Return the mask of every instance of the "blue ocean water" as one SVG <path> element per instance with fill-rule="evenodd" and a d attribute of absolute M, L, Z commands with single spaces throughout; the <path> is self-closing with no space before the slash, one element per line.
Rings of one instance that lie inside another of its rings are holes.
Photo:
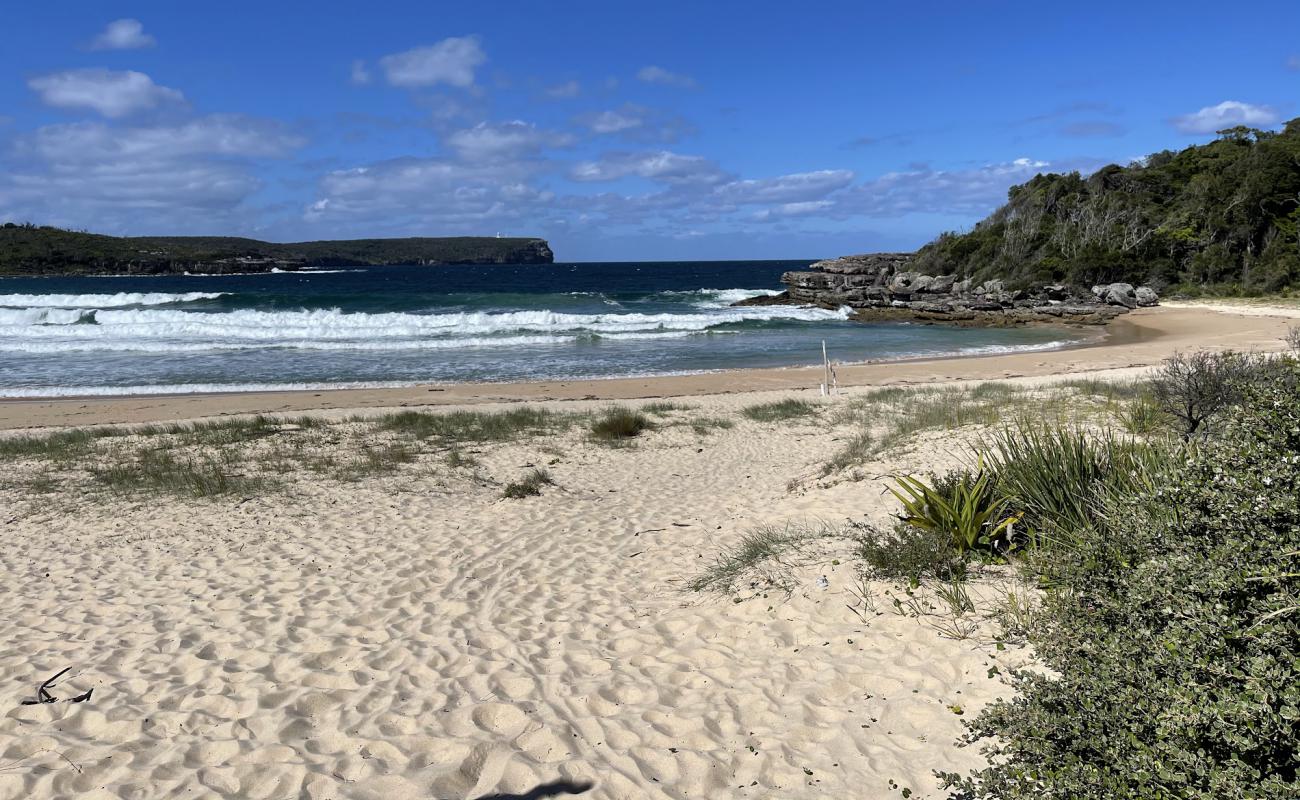
<path fill-rule="evenodd" d="M 833 359 L 843 362 L 1050 348 L 1075 341 L 1080 335 L 1067 329 L 970 329 L 890 323 L 864 324 L 847 321 L 847 311 L 782 306 L 731 308 L 736 299 L 779 292 L 781 272 L 807 266 L 807 261 L 746 261 L 742 262 L 606 263 L 433 267 L 403 266 L 224 276 L 0 278 L 0 397 L 147 393 L 625 376 L 819 364 L 824 340 Z"/>

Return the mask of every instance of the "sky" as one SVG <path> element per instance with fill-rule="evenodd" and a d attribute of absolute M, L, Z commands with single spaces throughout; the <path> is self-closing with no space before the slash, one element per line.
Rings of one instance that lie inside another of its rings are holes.
<path fill-rule="evenodd" d="M 54 0 L 6 9 L 0 39 L 0 221 L 32 222 L 120 235 L 241 235 L 277 241 L 400 236 L 494 235 L 546 237 L 560 261 L 803 258 L 917 247 L 943 231 L 967 229 L 1005 200 L 1007 188 L 1040 172 L 1083 171 L 1213 139 L 1215 130 L 1238 124 L 1274 129 L 1300 112 L 1300 2 L 1271 0 L 1236 6 L 1195 1 L 1064 4 L 989 2 L 518 2 L 122 2 Z"/>

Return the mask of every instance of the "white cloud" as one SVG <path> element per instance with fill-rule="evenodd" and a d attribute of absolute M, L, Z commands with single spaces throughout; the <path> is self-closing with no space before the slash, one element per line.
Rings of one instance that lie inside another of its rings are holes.
<path fill-rule="evenodd" d="M 48 126 L 18 140 L 15 147 L 18 154 L 58 164 L 83 164 L 95 162 L 119 162 L 139 159 L 166 160 L 200 156 L 215 156 L 237 158 L 267 158 L 282 157 L 305 144 L 305 140 L 276 122 L 237 115 L 209 115 L 176 125 L 129 127 L 114 127 L 98 122 L 89 122 Z"/>
<path fill-rule="evenodd" d="M 609 110 L 585 115 L 581 120 L 589 129 L 598 134 L 610 134 L 637 128 L 644 124 L 644 119 L 636 113 L 626 110 L 620 111 Z"/>
<path fill-rule="evenodd" d="M 368 66 L 364 60 L 357 59 L 352 62 L 350 73 L 350 82 L 354 85 L 366 85 L 372 82 L 372 76 Z"/>
<path fill-rule="evenodd" d="M 154 46 L 156 42 L 153 36 L 144 33 L 143 26 L 137 19 L 123 18 L 109 23 L 105 28 L 91 43 L 91 49 L 98 50 L 120 50 L 145 48 Z"/>
<path fill-rule="evenodd" d="M 392 231 L 433 230 L 448 232 L 482 233 L 482 225 L 535 224 L 538 218 L 546 216 L 554 194 L 528 184 L 530 166 L 507 162 L 488 162 L 471 164 L 445 159 L 401 158 L 329 173 L 320 180 L 320 197 L 304 210 L 305 221 L 355 226 L 369 230 L 380 228 Z"/>
<path fill-rule="evenodd" d="M 697 84 L 693 78 L 684 74 L 674 73 L 656 65 L 650 65 L 641 68 L 636 75 L 637 79 L 646 83 L 687 88 L 694 88 Z"/>
<path fill-rule="evenodd" d="M 234 115 L 212 115 L 177 125 L 120 127 L 94 122 L 48 126 L 16 140 L 11 165 L 0 172 L 0 198 L 7 198 L 6 205 L 22 211 L 25 218 L 108 231 L 116 230 L 165 232 L 187 230 L 219 231 L 254 223 L 253 213 L 244 203 L 264 185 L 246 162 L 250 159 L 284 157 L 303 144 L 304 140 L 273 121 Z"/>
<path fill-rule="evenodd" d="M 895 217 L 913 213 L 959 214 L 982 217 L 1006 202 L 1008 189 L 1013 185 L 1025 182 L 1053 165 L 1045 161 L 1029 158 L 1019 158 L 1010 162 L 996 163 L 965 170 L 936 170 L 923 166 L 905 171 L 888 173 L 877 178 L 855 185 L 839 195 L 833 211 L 835 216 Z M 1060 172 L 1073 167 L 1089 171 L 1101 164 L 1081 163 L 1073 165 L 1055 165 Z"/>
<path fill-rule="evenodd" d="M 28 81 L 29 88 L 38 93 L 45 104 L 53 107 L 73 109 L 82 108 L 91 109 L 107 117 L 115 118 L 167 104 L 184 102 L 184 96 L 180 91 L 155 84 L 149 76 L 136 71 L 116 71 L 95 68 L 63 71 L 33 78 Z"/>
<path fill-rule="evenodd" d="M 447 38 L 435 44 L 416 48 L 380 58 L 380 63 L 390 84 L 405 87 L 426 87 L 441 83 L 460 88 L 468 88 L 474 84 L 476 69 L 487 60 L 476 36 Z"/>
<path fill-rule="evenodd" d="M 577 80 L 571 80 L 566 82 L 549 87 L 544 90 L 544 94 L 548 97 L 554 99 L 565 99 L 577 97 L 581 92 L 581 86 Z"/>
<path fill-rule="evenodd" d="M 471 161 L 490 159 L 514 159 L 536 155 L 544 148 L 564 146 L 570 143 L 570 137 L 559 133 L 538 129 L 535 125 L 518 120 L 500 123 L 480 123 L 472 128 L 458 130 L 447 136 L 446 142 L 463 159 Z"/>
<path fill-rule="evenodd" d="M 1251 126 L 1269 126 L 1278 122 L 1279 116 L 1275 110 L 1267 106 L 1254 105 L 1238 101 L 1228 100 L 1173 119 L 1172 123 L 1177 130 L 1186 134 L 1206 134 L 1240 125 Z"/>
<path fill-rule="evenodd" d="M 667 151 L 640 153 L 607 153 L 600 160 L 580 162 L 571 170 L 570 177 L 575 180 L 586 182 L 611 181 L 633 176 L 670 184 L 715 184 L 726 180 L 726 175 L 715 162 L 700 156 L 683 155 Z"/>
<path fill-rule="evenodd" d="M 854 173 L 847 170 L 822 170 L 813 172 L 790 174 L 773 178 L 735 181 L 719 188 L 718 195 L 731 202 L 751 204 L 772 203 L 797 204 L 819 199 L 831 193 L 849 186 L 853 181 Z"/>

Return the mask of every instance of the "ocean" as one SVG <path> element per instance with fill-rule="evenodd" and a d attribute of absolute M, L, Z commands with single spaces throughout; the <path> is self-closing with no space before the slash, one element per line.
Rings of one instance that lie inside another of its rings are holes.
<path fill-rule="evenodd" d="M 26 397 L 354 387 L 679 374 L 739 368 L 794 366 L 820 364 L 823 340 L 833 361 L 852 362 L 1054 348 L 1079 340 L 1081 333 L 1062 328 L 974 329 L 892 323 L 864 324 L 847 321 L 848 311 L 779 306 L 731 308 L 737 299 L 779 292 L 781 272 L 806 267 L 809 261 L 737 261 L 731 262 L 586 263 L 432 267 L 398 266 L 219 276 L 0 278 L 0 396 Z"/>

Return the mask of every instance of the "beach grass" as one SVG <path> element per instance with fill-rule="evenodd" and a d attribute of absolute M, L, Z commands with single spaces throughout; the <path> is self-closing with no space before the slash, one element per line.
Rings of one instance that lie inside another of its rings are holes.
<path fill-rule="evenodd" d="M 795 399 L 786 399 L 778 401 L 747 406 L 741 410 L 742 415 L 754 421 L 764 423 L 771 423 L 792 420 L 816 415 L 820 409 L 818 405 L 807 401 Z"/>
<path fill-rule="evenodd" d="M 643 413 L 623 406 L 612 406 L 604 410 L 591 422 L 589 430 L 595 440 L 606 443 L 619 443 L 628 441 L 653 428 L 653 423 Z"/>
<path fill-rule="evenodd" d="M 396 412 L 372 418 L 358 417 L 357 421 L 371 423 L 376 429 L 419 439 L 436 439 L 445 442 L 476 442 L 507 441 L 523 437 L 557 432 L 569 429 L 576 421 L 576 415 L 529 406 L 497 412 L 457 411 L 445 412 L 411 411 Z"/>
<path fill-rule="evenodd" d="M 528 497 L 541 495 L 542 486 L 553 485 L 554 481 L 548 470 L 541 468 L 535 468 L 518 481 L 512 482 L 506 485 L 502 493 L 502 498 L 513 499 L 522 499 Z"/>
<path fill-rule="evenodd" d="M 842 532 L 832 526 L 818 523 L 789 523 L 783 526 L 761 526 L 745 534 L 736 545 L 722 552 L 711 565 L 687 582 L 686 587 L 694 592 L 730 593 L 746 580 L 758 585 L 786 590 L 792 589 L 791 570 L 807 562 L 804 551 L 807 546 L 818 541 L 842 537 Z"/>

